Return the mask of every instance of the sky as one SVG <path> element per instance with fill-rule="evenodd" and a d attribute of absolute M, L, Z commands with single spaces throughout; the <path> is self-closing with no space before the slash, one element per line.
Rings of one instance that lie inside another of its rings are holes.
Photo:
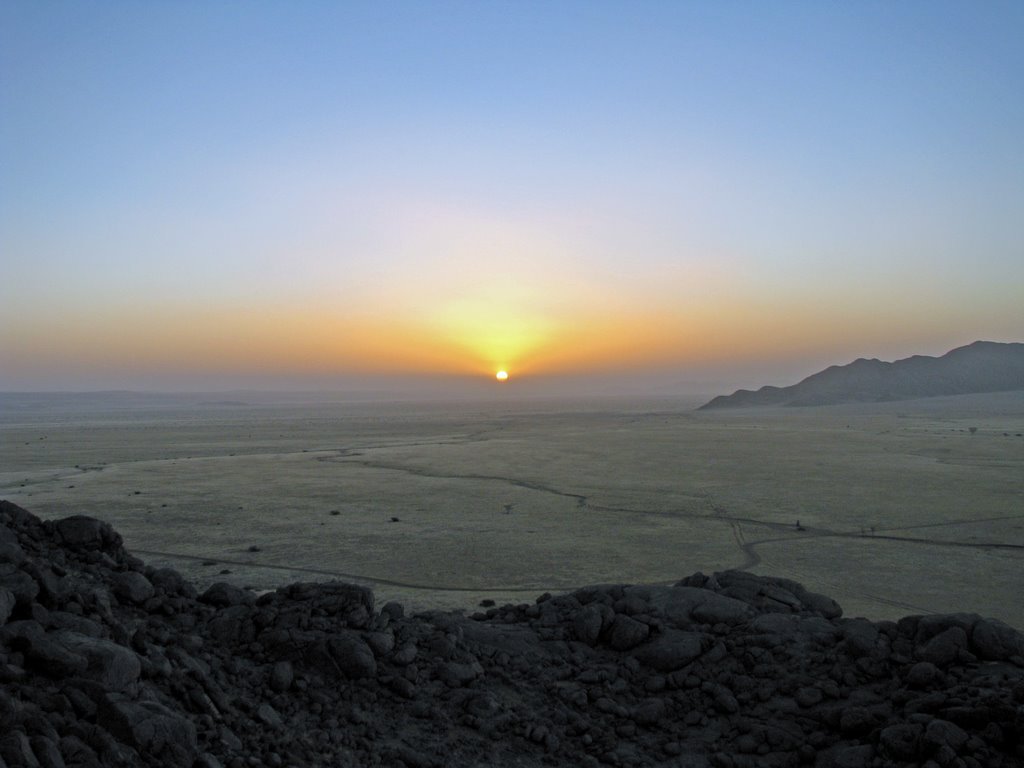
<path fill-rule="evenodd" d="M 0 2 L 0 390 L 323 388 L 386 380 L 492 381 L 497 370 L 509 371 L 508 387 L 528 381 L 645 381 L 692 386 L 784 384 L 852 358 L 938 354 L 975 340 L 1024 341 L 1024 4 L 1017 2 L 227 2 L 4 2 Z"/>

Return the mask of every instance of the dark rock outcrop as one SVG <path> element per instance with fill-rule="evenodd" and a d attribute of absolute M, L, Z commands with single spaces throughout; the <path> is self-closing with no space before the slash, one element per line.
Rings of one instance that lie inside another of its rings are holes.
<path fill-rule="evenodd" d="M 601 585 L 474 614 L 431 612 L 409 616 L 394 602 L 377 609 L 370 589 L 344 583 L 294 584 L 260 596 L 228 584 L 216 584 L 201 595 L 173 570 L 149 568 L 124 550 L 115 531 L 87 517 L 46 523 L 10 503 L 0 504 L 0 765 L 53 767 L 162 766 L 241 768 L 245 766 L 677 766 L 725 768 L 927 766 L 1004 767 L 1024 765 L 1024 636 L 1002 622 L 973 615 L 911 616 L 894 623 L 843 618 L 835 602 L 792 581 L 733 571 L 687 577 L 674 586 Z"/>
<path fill-rule="evenodd" d="M 741 389 L 730 395 L 718 396 L 702 406 L 700 410 L 760 406 L 807 406 L 862 402 L 882 402 L 940 396 L 1019 390 L 1024 389 L 1024 343 L 1002 343 L 980 341 L 952 350 L 941 357 L 915 356 L 893 362 L 885 362 L 875 359 L 860 359 L 843 366 L 832 366 L 793 385 L 785 387 L 765 386 L 755 391 Z"/>

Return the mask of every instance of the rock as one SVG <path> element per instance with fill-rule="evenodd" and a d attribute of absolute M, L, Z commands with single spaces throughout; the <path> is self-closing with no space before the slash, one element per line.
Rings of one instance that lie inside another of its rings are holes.
<path fill-rule="evenodd" d="M 591 603 L 577 612 L 573 620 L 573 633 L 578 640 L 591 646 L 596 645 L 604 624 L 604 619 L 600 605 Z"/>
<path fill-rule="evenodd" d="M 234 605 L 223 609 L 208 623 L 208 631 L 211 636 L 220 643 L 231 646 L 250 641 L 252 632 L 247 627 L 247 621 L 250 616 L 250 608 L 245 605 Z"/>
<path fill-rule="evenodd" d="M 98 707 L 95 697 L 102 693 L 102 689 L 95 684 L 80 678 L 65 682 L 61 688 L 61 694 L 67 699 L 75 713 L 80 717 L 94 720 Z"/>
<path fill-rule="evenodd" d="M 693 619 L 702 623 L 713 625 L 722 623 L 727 624 L 733 624 L 741 622 L 749 618 L 752 612 L 748 606 L 739 601 L 734 600 L 730 597 L 709 593 L 705 599 L 691 610 L 690 614 Z"/>
<path fill-rule="evenodd" d="M 114 592 L 117 597 L 125 601 L 135 604 L 141 604 L 153 597 L 155 590 L 151 582 L 143 574 L 133 571 L 115 574 L 113 581 Z"/>
<path fill-rule="evenodd" d="M 372 590 L 363 586 L 334 581 L 312 583 L 304 582 L 292 584 L 281 588 L 277 592 L 289 600 L 298 601 L 313 601 L 323 610 L 330 615 L 343 614 L 357 607 L 361 607 L 371 614 L 374 607 L 374 598 Z"/>
<path fill-rule="evenodd" d="M 871 655 L 875 649 L 879 636 L 878 629 L 870 622 L 864 619 L 854 619 L 844 623 L 842 630 L 846 650 L 854 658 L 859 658 Z"/>
<path fill-rule="evenodd" d="M 381 658 L 386 656 L 391 653 L 395 645 L 394 633 L 375 631 L 365 633 L 364 640 L 370 647 L 376 657 Z"/>
<path fill-rule="evenodd" d="M 933 719 L 927 725 L 924 732 L 923 741 L 934 749 L 938 749 L 943 746 L 947 746 L 955 752 L 959 752 L 966 744 L 970 737 L 963 729 L 951 722 L 940 719 Z"/>
<path fill-rule="evenodd" d="M 690 586 L 675 586 L 663 592 L 652 595 L 652 603 L 659 607 L 670 622 L 684 627 L 689 624 L 695 622 L 710 624 L 736 624 L 747 620 L 755 615 L 755 611 L 745 602 L 704 589 Z"/>
<path fill-rule="evenodd" d="M 9 588 L 0 588 L 0 627 L 5 624 L 10 616 L 16 604 L 16 599 L 14 594 Z"/>
<path fill-rule="evenodd" d="M 631 710 L 629 715 L 632 720 L 637 723 L 644 726 L 652 726 L 656 724 L 666 717 L 667 711 L 667 707 L 664 698 L 649 698 L 642 701 Z"/>
<path fill-rule="evenodd" d="M 658 671 L 665 672 L 671 672 L 682 668 L 701 655 L 702 651 L 702 637 L 699 633 L 674 630 L 669 630 L 636 650 L 634 656 L 642 663 Z"/>
<path fill-rule="evenodd" d="M 969 636 L 973 627 L 980 619 L 979 615 L 971 613 L 956 613 L 952 614 L 934 614 L 916 617 L 914 638 L 917 645 L 923 645 L 936 636 L 951 628 L 960 628 Z"/>
<path fill-rule="evenodd" d="M 390 680 L 389 687 L 394 693 L 406 699 L 411 699 L 415 698 L 417 688 L 413 682 L 403 677 L 395 677 Z"/>
<path fill-rule="evenodd" d="M 849 706 L 841 711 L 839 726 L 841 734 L 846 737 L 861 736 L 867 735 L 876 725 L 876 719 L 868 709 L 858 706 Z"/>
<path fill-rule="evenodd" d="M 37 735 L 30 739 L 32 750 L 42 768 L 66 768 L 66 764 L 58 745 L 52 738 L 42 735 Z"/>
<path fill-rule="evenodd" d="M 132 701 L 121 694 L 114 693 L 105 695 L 99 702 L 99 716 L 103 718 L 104 724 L 116 738 L 134 747 L 143 755 L 152 760 L 159 760 L 168 765 L 190 767 L 197 754 L 197 734 L 192 722 L 155 701 Z"/>
<path fill-rule="evenodd" d="M 484 693 L 479 695 L 474 696 L 467 701 L 465 707 L 467 712 L 479 718 L 488 718 L 500 711 L 501 707 L 500 702 L 492 695 L 488 693 Z"/>
<path fill-rule="evenodd" d="M 369 646 L 356 634 L 349 632 L 343 632 L 329 638 L 327 642 L 328 652 L 339 670 L 348 678 L 357 679 L 376 676 L 377 664 L 373 653 Z"/>
<path fill-rule="evenodd" d="M 833 599 L 824 595 L 811 592 L 803 592 L 799 597 L 804 607 L 809 611 L 818 614 L 827 619 L 833 619 L 841 617 L 843 613 L 842 607 Z"/>
<path fill-rule="evenodd" d="M 887 757 L 898 760 L 914 760 L 918 755 L 922 729 L 918 724 L 896 724 L 884 728 L 879 735 L 879 744 L 882 751 Z"/>
<path fill-rule="evenodd" d="M 49 620 L 50 627 L 54 630 L 64 629 L 73 631 L 92 637 L 102 637 L 105 633 L 103 625 L 97 622 L 79 615 L 63 611 L 50 611 Z"/>
<path fill-rule="evenodd" d="M 760 593 L 762 598 L 758 606 L 763 610 L 786 612 L 799 612 L 803 607 L 802 603 L 793 592 L 776 584 L 769 583 L 762 586 Z"/>
<path fill-rule="evenodd" d="M 258 707 L 256 715 L 260 722 L 269 727 L 275 730 L 280 730 L 284 728 L 284 723 L 279 713 L 269 704 L 263 703 Z"/>
<path fill-rule="evenodd" d="M 15 565 L 19 565 L 26 560 L 26 555 L 17 540 L 17 537 L 6 528 L 0 528 L 0 530 L 8 533 L 8 538 L 0 537 L 0 563 L 7 563 Z"/>
<path fill-rule="evenodd" d="M 962 650 L 967 650 L 968 644 L 968 638 L 965 630 L 960 627 L 955 626 L 949 628 L 934 636 L 924 645 L 918 648 L 917 654 L 920 659 L 931 663 L 938 667 L 945 668 L 955 661 Z"/>
<path fill-rule="evenodd" d="M 44 632 L 38 622 L 25 620 L 25 621 L 10 622 L 3 628 L 3 635 L 13 647 L 23 649 L 26 657 L 32 667 L 49 676 L 56 677 L 69 677 L 84 673 L 88 666 L 88 660 L 82 655 L 71 651 Z"/>
<path fill-rule="evenodd" d="M 998 661 L 1007 660 L 1015 656 L 1024 658 L 1024 636 L 1004 623 L 995 619 L 981 619 L 973 626 L 971 634 L 971 646 L 978 657 L 985 660 Z"/>
<path fill-rule="evenodd" d="M 230 752 L 241 752 L 244 746 L 242 742 L 232 730 L 226 726 L 221 726 L 218 731 L 219 742 L 225 746 Z"/>
<path fill-rule="evenodd" d="M 648 626 L 622 614 L 617 614 L 613 620 L 610 629 L 609 643 L 614 650 L 623 651 L 632 649 L 647 639 L 649 632 Z"/>
<path fill-rule="evenodd" d="M 406 768 L 436 768 L 440 764 L 425 753 L 403 744 L 397 747 L 395 751 L 396 756 Z"/>
<path fill-rule="evenodd" d="M 40 768 L 40 764 L 31 747 L 29 739 L 23 731 L 13 731 L 0 738 L 0 756 L 8 765 L 20 768 Z"/>
<path fill-rule="evenodd" d="M 759 615 L 749 623 L 749 627 L 753 632 L 771 635 L 777 635 L 794 643 L 802 633 L 804 625 L 799 616 L 771 613 Z"/>
<path fill-rule="evenodd" d="M 437 659 L 446 660 L 452 657 L 457 648 L 455 638 L 445 634 L 437 633 L 429 640 L 428 647 L 430 656 Z"/>
<path fill-rule="evenodd" d="M 183 576 L 176 570 L 169 568 L 161 568 L 153 571 L 150 576 L 150 580 L 154 588 L 158 589 L 169 595 L 185 594 L 187 591 L 187 583 Z"/>
<path fill-rule="evenodd" d="M 294 679 L 294 672 L 291 662 L 287 661 L 281 661 L 274 664 L 271 672 L 270 681 L 270 686 L 272 690 L 279 693 L 287 691 L 291 686 Z"/>
<path fill-rule="evenodd" d="M 391 661 L 396 665 L 401 666 L 405 666 L 412 663 L 416 658 L 418 652 L 416 644 L 412 642 L 407 642 L 393 654 Z"/>
<path fill-rule="evenodd" d="M 256 600 L 251 593 L 225 582 L 217 582 L 209 587 L 199 598 L 200 601 L 219 608 L 224 608 L 252 603 Z"/>
<path fill-rule="evenodd" d="M 809 708 L 815 706 L 821 702 L 823 698 L 822 692 L 818 687 L 808 686 L 798 690 L 794 698 L 798 705 L 804 708 Z"/>
<path fill-rule="evenodd" d="M 216 756 L 208 752 L 204 752 L 197 760 L 193 768 L 223 768 L 223 766 Z"/>
<path fill-rule="evenodd" d="M 101 765 L 93 749 L 84 742 L 77 735 L 62 736 L 58 744 L 62 755 L 68 766 L 87 766 L 91 768 Z"/>
<path fill-rule="evenodd" d="M 839 747 L 829 754 L 823 755 L 823 759 L 816 764 L 818 768 L 870 768 L 874 755 L 874 748 L 868 743 L 867 745 L 851 745 Z"/>
<path fill-rule="evenodd" d="M 30 606 L 40 592 L 39 585 L 28 573 L 10 564 L 0 564 L 0 588 L 10 592 L 14 596 L 16 605 Z"/>
<path fill-rule="evenodd" d="M 442 665 L 438 672 L 438 677 L 447 685 L 452 688 L 461 687 L 469 684 L 478 677 L 483 674 L 483 670 L 478 662 L 474 661 L 469 663 L 451 662 L 447 662 Z"/>
<path fill-rule="evenodd" d="M 20 681 L 26 677 L 26 672 L 22 667 L 12 664 L 4 663 L 0 665 L 0 683 Z"/>
<path fill-rule="evenodd" d="M 107 691 L 122 691 L 138 680 L 141 672 L 141 666 L 138 656 L 131 650 L 105 639 L 83 635 L 73 631 L 61 630 L 53 635 L 54 640 L 75 654 L 86 657 L 88 664 L 84 673 L 88 678 L 96 681 Z"/>
<path fill-rule="evenodd" d="M 56 521 L 55 527 L 60 538 L 65 546 L 74 549 L 90 551 L 101 550 L 115 550 L 121 547 L 122 539 L 108 524 L 94 518 L 82 515 L 77 515 Z"/>
<path fill-rule="evenodd" d="M 926 661 L 922 661 L 912 666 L 907 673 L 905 680 L 908 685 L 915 688 L 923 688 L 928 686 L 936 679 L 939 674 L 939 670 L 933 663 Z"/>
<path fill-rule="evenodd" d="M 733 693 L 723 686 L 715 686 L 712 691 L 714 704 L 719 711 L 728 714 L 733 714 L 739 711 L 739 703 Z"/>

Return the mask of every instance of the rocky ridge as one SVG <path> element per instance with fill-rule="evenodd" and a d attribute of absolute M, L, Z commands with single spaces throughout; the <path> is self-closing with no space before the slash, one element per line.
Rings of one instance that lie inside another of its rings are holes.
<path fill-rule="evenodd" d="M 893 401 L 942 396 L 1024 390 L 1024 343 L 1002 343 L 979 341 L 954 349 L 940 357 L 914 356 L 892 362 L 861 358 L 843 366 L 833 366 L 812 375 L 793 385 L 784 387 L 765 386 L 755 391 L 742 389 L 730 395 L 718 396 L 702 406 L 699 410 L 761 406 L 812 406 Z"/>
<path fill-rule="evenodd" d="M 823 768 L 905 766 L 993 768 L 1024 765 L 1024 636 L 1001 622 L 971 614 L 909 616 L 895 623 L 845 618 L 835 602 L 792 581 L 733 571 L 687 577 L 674 586 L 598 585 L 520 605 L 493 606 L 474 614 L 431 612 L 407 616 L 399 604 L 376 605 L 370 589 L 344 583 L 294 584 L 260 596 L 221 582 L 200 594 L 174 570 L 150 568 L 127 552 L 111 526 L 83 515 L 47 522 L 6 501 L 0 504 L 0 767 L 195 766 L 199 768 L 262 766 L 663 766 L 734 768 L 808 765 Z"/>

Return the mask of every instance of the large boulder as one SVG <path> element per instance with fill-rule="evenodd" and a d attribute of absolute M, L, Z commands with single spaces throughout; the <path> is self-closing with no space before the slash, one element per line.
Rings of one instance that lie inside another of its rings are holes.
<path fill-rule="evenodd" d="M 112 579 L 114 593 L 120 599 L 126 602 L 137 604 L 141 604 L 155 595 L 154 585 L 142 574 L 134 571 L 128 571 L 115 574 Z"/>
<path fill-rule="evenodd" d="M 220 608 L 249 604 L 255 601 L 255 597 L 249 592 L 226 582 L 217 582 L 209 587 L 199 598 L 204 603 Z"/>
<path fill-rule="evenodd" d="M 29 739 L 23 731 L 13 731 L 0 738 L 0 760 L 19 768 L 42 768 L 31 747 Z"/>
<path fill-rule="evenodd" d="M 40 591 L 38 583 L 26 572 L 11 564 L 0 564 L 0 589 L 7 589 L 13 594 L 16 604 L 28 606 L 36 599 Z"/>
<path fill-rule="evenodd" d="M 0 627 L 5 624 L 10 616 L 16 604 L 16 599 L 14 593 L 10 590 L 6 588 L 0 587 Z"/>
<path fill-rule="evenodd" d="M 25 560 L 26 556 L 18 540 L 17 534 L 6 525 L 0 523 L 0 563 L 9 563 L 17 565 Z"/>
<path fill-rule="evenodd" d="M 827 619 L 839 618 L 842 614 L 842 609 L 832 598 L 809 591 L 800 582 L 778 577 L 762 576 L 739 570 L 716 572 L 711 578 L 698 573 L 679 582 L 676 586 L 696 587 L 715 592 L 720 596 L 735 599 L 761 612 L 804 613 L 816 613 Z"/>
<path fill-rule="evenodd" d="M 982 619 L 974 625 L 971 634 L 971 644 L 974 651 L 979 657 L 986 660 L 997 661 L 1007 660 L 1016 657 L 1024 657 L 1024 635 L 999 620 L 993 619 Z"/>
<path fill-rule="evenodd" d="M 842 631 L 845 649 L 854 658 L 859 658 L 871 655 L 875 649 L 879 639 L 879 631 L 873 623 L 863 618 L 848 620 L 843 624 Z"/>
<path fill-rule="evenodd" d="M 592 603 L 585 606 L 574 615 L 573 622 L 573 631 L 576 639 L 591 646 L 595 645 L 604 627 L 610 623 L 613 613 L 611 607 L 598 603 Z"/>
<path fill-rule="evenodd" d="M 315 668 L 327 674 L 333 673 L 349 679 L 358 679 L 375 676 L 377 672 L 377 663 L 371 648 L 361 637 L 353 632 L 342 631 L 333 635 L 322 637 L 309 648 L 305 659 Z"/>
<path fill-rule="evenodd" d="M 374 595 L 372 590 L 364 586 L 336 581 L 331 582 L 315 583 L 304 582 L 291 584 L 278 590 L 278 594 L 292 601 L 311 601 L 316 608 L 328 615 L 346 614 L 358 607 L 371 614 L 374 610 Z"/>
<path fill-rule="evenodd" d="M 161 568 L 153 570 L 150 574 L 149 579 L 155 588 L 161 590 L 168 595 L 176 595 L 180 594 L 189 597 L 195 597 L 195 590 L 178 571 L 170 568 Z"/>
<path fill-rule="evenodd" d="M 123 691 L 140 678 L 141 666 L 138 656 L 131 650 L 106 639 L 85 635 L 69 630 L 63 630 L 52 634 L 53 638 L 71 652 L 86 658 L 88 663 L 83 675 L 96 681 L 107 691 Z"/>
<path fill-rule="evenodd" d="M 46 675 L 57 678 L 69 677 L 83 674 L 88 667 L 88 661 L 85 656 L 69 649 L 51 635 L 46 633 L 38 622 L 31 620 L 22 620 L 7 623 L 0 631 L 0 642 L 24 653 L 26 659 L 31 667 Z"/>
<path fill-rule="evenodd" d="M 615 650 L 624 651 L 634 648 L 646 640 L 650 630 L 648 625 L 631 618 L 623 614 L 617 614 L 613 620 L 609 632 L 609 643 Z"/>
<path fill-rule="evenodd" d="M 933 637 L 917 649 L 917 656 L 923 661 L 930 662 L 941 668 L 948 666 L 957 660 L 961 651 L 968 650 L 968 635 L 960 626 L 953 626 Z"/>
<path fill-rule="evenodd" d="M 103 697 L 99 703 L 98 717 L 115 737 L 138 750 L 144 759 L 144 764 L 191 767 L 197 755 L 197 736 L 195 727 L 189 719 L 181 716 L 156 701 L 134 701 L 121 694 L 111 693 Z"/>
<path fill-rule="evenodd" d="M 740 600 L 718 594 L 711 590 L 689 586 L 677 586 L 652 594 L 651 603 L 660 609 L 669 621 L 679 626 L 684 626 L 694 623 L 713 624 L 738 624 L 753 617 L 756 613 L 749 605 Z"/>
<path fill-rule="evenodd" d="M 919 756 L 922 731 L 921 725 L 912 723 L 897 723 L 882 729 L 879 735 L 879 746 L 884 755 L 894 760 L 907 761 L 913 760 Z"/>
<path fill-rule="evenodd" d="M 636 650 L 633 655 L 643 664 L 661 672 L 669 672 L 677 670 L 688 664 L 701 655 L 703 648 L 702 635 L 698 633 L 675 630 L 669 630 Z"/>
<path fill-rule="evenodd" d="M 122 545 L 122 538 L 110 525 L 93 517 L 82 515 L 76 515 L 56 521 L 54 525 L 59 538 L 64 545 L 71 549 L 89 551 L 102 550 L 106 551 L 119 549 Z"/>

